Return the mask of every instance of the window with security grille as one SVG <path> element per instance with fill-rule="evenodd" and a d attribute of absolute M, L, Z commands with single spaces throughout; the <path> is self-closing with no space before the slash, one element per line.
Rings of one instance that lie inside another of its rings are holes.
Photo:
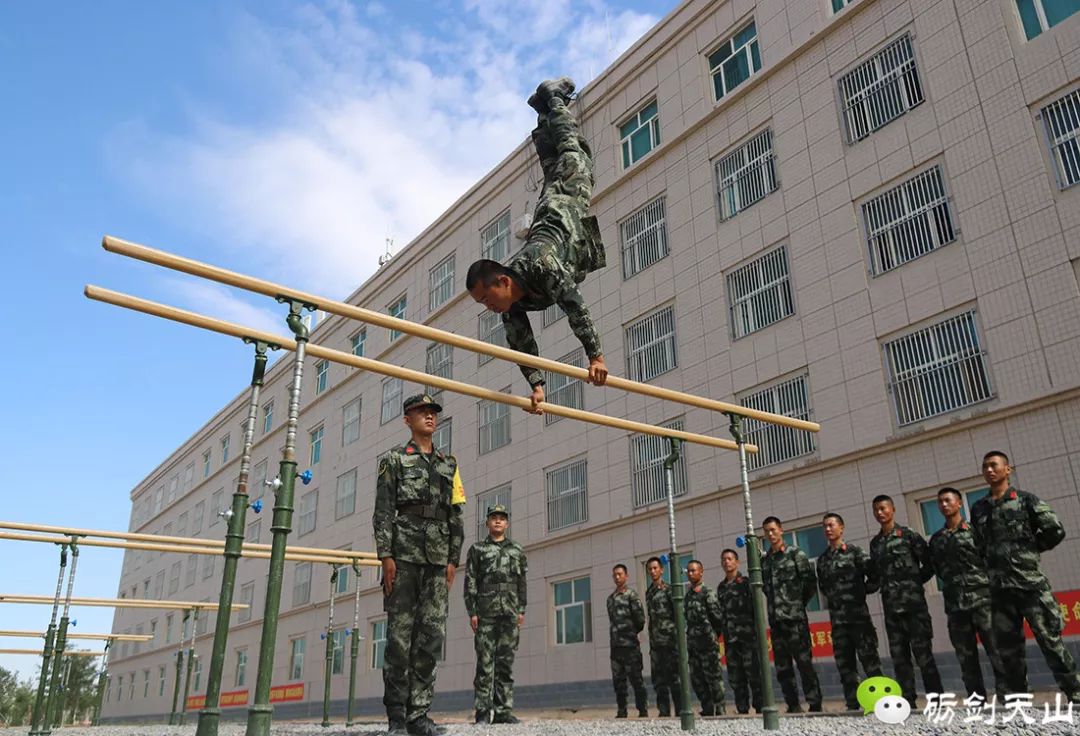
<path fill-rule="evenodd" d="M 560 306 L 556 303 L 544 309 L 542 320 L 544 329 L 548 327 L 566 316 L 565 313 Z"/>
<path fill-rule="evenodd" d="M 321 460 L 321 446 L 324 435 L 324 426 L 321 425 L 310 431 L 309 435 L 310 441 L 309 465 L 314 466 L 318 464 Z"/>
<path fill-rule="evenodd" d="M 329 362 L 324 360 L 317 362 L 315 366 L 316 374 L 316 380 L 315 393 L 318 395 L 325 391 L 328 386 L 328 376 Z"/>
<path fill-rule="evenodd" d="M 721 219 L 727 220 L 762 199 L 777 188 L 777 182 L 771 130 L 766 129 L 729 154 L 718 160 L 715 167 L 720 207 Z"/>
<path fill-rule="evenodd" d="M 452 379 L 453 365 L 453 347 L 447 344 L 439 343 L 433 343 L 427 347 L 426 356 L 425 373 L 448 379 Z M 429 385 L 425 390 L 435 398 L 443 391 Z"/>
<path fill-rule="evenodd" d="M 581 459 L 546 472 L 547 526 L 549 532 L 582 523 L 588 520 L 587 478 L 587 460 Z"/>
<path fill-rule="evenodd" d="M 559 373 L 545 372 L 545 402 L 551 404 L 578 409 L 584 409 L 583 383 L 580 379 L 572 378 Z M 585 362 L 584 351 L 580 348 L 560 358 L 558 362 L 578 367 L 585 368 Z M 549 425 L 559 421 L 561 417 L 545 412 L 545 425 Z"/>
<path fill-rule="evenodd" d="M 628 120 L 619 126 L 619 130 L 623 169 L 626 169 L 641 159 L 660 144 L 660 121 L 657 101 L 653 100 L 647 104 L 637 112 Z"/>
<path fill-rule="evenodd" d="M 910 36 L 904 36 L 877 53 L 840 79 L 839 83 L 848 143 L 859 141 L 924 101 L 924 96 L 916 64 Z"/>
<path fill-rule="evenodd" d="M 1040 114 L 1046 134 L 1059 188 L 1063 190 L 1080 183 L 1080 89 L 1078 89 L 1042 108 Z M 1080 0 L 1077 1 L 1076 7 L 1080 7 Z"/>
<path fill-rule="evenodd" d="M 451 255 L 439 263 L 429 271 L 429 311 L 434 311 L 448 301 L 453 295 L 453 286 L 455 271 L 455 256 Z"/>
<path fill-rule="evenodd" d="M 291 640 L 291 653 L 289 671 L 289 680 L 298 680 L 302 678 L 304 658 L 306 647 L 306 642 L 304 638 L 300 638 Z"/>
<path fill-rule="evenodd" d="M 719 101 L 761 69 L 761 62 L 755 22 L 751 21 L 726 41 L 715 51 L 709 55 L 708 61 L 713 82 L 714 101 Z"/>
<path fill-rule="evenodd" d="M 250 621 L 252 619 L 254 602 L 254 592 L 255 582 L 249 582 L 241 585 L 237 602 L 246 605 L 247 609 L 241 609 L 237 615 L 237 620 L 241 623 Z"/>
<path fill-rule="evenodd" d="M 501 314 L 489 311 L 484 311 L 478 316 L 478 338 L 487 343 L 503 347 L 508 347 L 505 329 Z M 491 355 L 478 354 L 478 366 L 484 365 L 493 359 Z"/>
<path fill-rule="evenodd" d="M 668 305 L 636 321 L 625 328 L 625 335 L 627 350 L 627 373 L 631 380 L 640 381 L 648 381 L 677 367 L 677 361 L 674 308 Z"/>
<path fill-rule="evenodd" d="M 1080 11 L 1080 0 L 1015 0 L 1017 8 L 1026 37 L 1030 40 L 1074 14 Z"/>
<path fill-rule="evenodd" d="M 664 438 L 648 434 L 634 434 L 630 439 L 631 482 L 633 507 L 639 508 L 667 499 L 667 491 L 664 462 L 670 453 L 670 443 Z M 684 443 L 679 457 L 673 467 L 673 492 L 675 497 L 683 495 L 687 492 L 688 486 L 686 464 L 686 447 Z M 680 418 L 665 423 L 659 426 L 671 429 L 684 430 L 684 421 Z"/>
<path fill-rule="evenodd" d="M 748 467 L 752 470 L 805 455 L 815 451 L 813 433 L 755 419 L 745 418 L 744 423 L 744 432 L 747 443 L 758 445 L 759 452 L 748 455 Z M 809 421 L 812 413 L 808 396 L 808 374 L 803 374 L 741 397 L 739 402 L 741 406 Z"/>
<path fill-rule="evenodd" d="M 343 673 L 344 662 L 345 658 L 345 642 L 348 635 L 345 629 L 339 629 L 332 632 L 332 674 L 339 675 Z"/>
<path fill-rule="evenodd" d="M 294 569 L 294 577 L 292 595 L 292 606 L 296 607 L 310 602 L 311 592 L 312 563 L 308 562 L 297 563 Z"/>
<path fill-rule="evenodd" d="M 506 484 L 477 495 L 477 509 L 478 529 L 477 540 L 483 540 L 489 534 L 486 525 L 487 515 L 487 510 L 491 507 L 501 503 L 509 512 L 511 508 L 511 484 Z"/>
<path fill-rule="evenodd" d="M 273 424 L 274 401 L 271 400 L 262 406 L 263 414 L 263 420 L 262 429 L 264 435 L 271 431 Z"/>
<path fill-rule="evenodd" d="M 452 453 L 452 418 L 440 418 L 437 421 L 436 429 L 432 436 L 433 446 L 445 454 Z"/>
<path fill-rule="evenodd" d="M 383 620 L 372 622 L 371 629 L 371 657 L 370 662 L 372 670 L 379 670 L 383 668 L 385 650 L 387 638 L 387 622 L 384 618 Z"/>
<path fill-rule="evenodd" d="M 635 212 L 620 224 L 620 236 L 622 257 L 623 277 L 627 279 L 666 257 L 669 253 L 666 229 L 665 208 L 665 197 L 660 197 Z"/>
<path fill-rule="evenodd" d="M 733 337 L 737 339 L 753 333 L 792 315 L 795 311 L 787 257 L 786 247 L 781 246 L 728 273 L 725 278 L 727 289 Z"/>
<path fill-rule="evenodd" d="M 338 476 L 336 485 L 335 508 L 335 520 L 340 519 L 346 516 L 353 514 L 355 510 L 356 494 L 357 472 L 356 468 Z"/>
<path fill-rule="evenodd" d="M 898 423 L 903 426 L 987 400 L 992 397 L 986 353 L 978 336 L 974 310 L 941 321 L 885 343 L 884 350 L 888 379 Z"/>
<path fill-rule="evenodd" d="M 861 206 L 866 229 L 873 274 L 878 275 L 939 248 L 954 241 L 957 235 L 956 224 L 945 187 L 942 167 L 934 166 L 875 197 Z"/>
<path fill-rule="evenodd" d="M 354 356 L 360 357 L 364 357 L 366 345 L 366 328 L 363 328 L 350 337 L 350 350 Z"/>
<path fill-rule="evenodd" d="M 576 579 L 553 583 L 555 645 L 561 645 L 592 642 L 591 599 L 591 581 L 589 576 Z"/>
<path fill-rule="evenodd" d="M 382 395 L 380 417 L 380 424 L 384 424 L 401 416 L 403 381 L 399 378 L 385 378 L 382 383 Z"/>
<path fill-rule="evenodd" d="M 297 532 L 298 538 L 314 531 L 316 527 L 317 507 L 318 491 L 316 490 L 301 496 L 298 511 Z"/>
<path fill-rule="evenodd" d="M 407 295 L 403 295 L 388 307 L 388 314 L 392 317 L 400 319 L 405 319 L 407 306 Z M 397 330 L 391 329 L 389 332 L 389 342 L 393 342 L 399 338 L 403 333 Z"/>
<path fill-rule="evenodd" d="M 361 398 L 357 398 L 344 406 L 342 410 L 342 446 L 348 445 L 358 440 L 360 436 L 360 421 L 362 404 Z"/>
<path fill-rule="evenodd" d="M 487 400 L 483 400 L 478 403 L 479 425 L 479 454 L 485 454 L 507 445 L 511 442 L 509 406 L 503 403 Z M 501 391 L 509 394 L 509 386 Z"/>
<path fill-rule="evenodd" d="M 494 221 L 481 230 L 481 258 L 502 262 L 510 252 L 510 211 L 508 209 Z"/>

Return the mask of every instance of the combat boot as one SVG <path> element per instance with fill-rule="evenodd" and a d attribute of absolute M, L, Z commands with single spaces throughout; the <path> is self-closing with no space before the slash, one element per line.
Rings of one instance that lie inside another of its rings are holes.
<path fill-rule="evenodd" d="M 627 718 L 628 716 L 626 708 L 622 707 L 617 710 L 616 718 Z"/>
<path fill-rule="evenodd" d="M 404 710 L 400 711 L 396 710 L 388 711 L 388 732 L 389 736 L 407 736 L 406 722 Z"/>
<path fill-rule="evenodd" d="M 638 708 L 638 718 L 649 718 L 649 713 L 647 708 Z"/>
<path fill-rule="evenodd" d="M 521 722 L 518 718 L 511 713 L 498 714 L 495 715 L 492 722 L 496 724 L 517 724 Z"/>
<path fill-rule="evenodd" d="M 803 712 L 802 708 L 798 702 L 793 703 L 788 703 L 786 712 L 789 714 L 798 714 Z"/>
<path fill-rule="evenodd" d="M 488 725 L 491 721 L 491 711 L 478 709 L 475 713 L 475 723 L 479 725 Z"/>
<path fill-rule="evenodd" d="M 407 723 L 406 727 L 408 736 L 443 736 L 446 732 L 445 728 L 434 723 L 428 716 L 425 715 Z"/>
<path fill-rule="evenodd" d="M 824 710 L 821 702 L 810 704 L 808 708 L 808 712 L 813 713 L 820 713 Z"/>

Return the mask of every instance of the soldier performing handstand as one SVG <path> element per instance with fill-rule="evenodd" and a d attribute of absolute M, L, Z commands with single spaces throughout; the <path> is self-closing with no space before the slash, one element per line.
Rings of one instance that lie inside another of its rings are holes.
<path fill-rule="evenodd" d="M 528 102 L 538 113 L 538 127 L 531 133 L 545 178 L 526 243 L 507 265 L 485 259 L 474 262 L 468 270 L 465 286 L 475 301 L 502 315 L 509 347 L 536 356 L 540 354 L 528 317 L 528 311 L 541 311 L 556 303 L 566 313 L 570 327 L 581 342 L 589 359 L 589 382 L 603 386 L 608 374 L 598 334 L 578 288 L 586 275 L 606 265 L 606 258 L 595 216 L 588 215 L 594 178 L 591 150 L 579 132 L 578 123 L 567 107 L 575 86 L 568 77 L 542 82 Z M 539 369 L 519 366 L 532 389 L 532 413 L 542 413 L 544 375 Z"/>

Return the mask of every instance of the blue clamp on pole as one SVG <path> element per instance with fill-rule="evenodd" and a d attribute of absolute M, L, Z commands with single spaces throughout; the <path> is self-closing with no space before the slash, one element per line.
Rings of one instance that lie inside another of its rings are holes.
<path fill-rule="evenodd" d="M 256 514 L 260 513 L 263 507 L 263 503 L 261 498 L 259 498 L 249 504 L 249 506 Z"/>
<path fill-rule="evenodd" d="M 298 477 L 304 485 L 309 485 L 313 477 L 313 472 L 309 469 L 298 474 L 297 478 Z"/>

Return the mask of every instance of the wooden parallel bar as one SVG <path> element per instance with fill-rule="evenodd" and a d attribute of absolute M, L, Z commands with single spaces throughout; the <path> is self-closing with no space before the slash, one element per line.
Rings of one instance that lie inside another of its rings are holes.
<path fill-rule="evenodd" d="M 191 609 L 210 610 L 216 610 L 220 606 L 216 603 L 197 601 L 183 601 L 140 599 L 117 599 L 90 597 L 71 597 L 71 605 L 78 605 L 96 607 L 173 609 L 187 610 Z M 54 602 L 54 596 L 49 595 L 25 594 L 6 594 L 0 593 L 0 603 L 43 604 L 51 606 Z M 251 607 L 246 604 L 233 603 L 231 607 L 233 611 L 245 610 Z"/>
<path fill-rule="evenodd" d="M 85 633 L 74 633 L 69 631 L 66 635 L 66 639 L 95 640 L 106 640 L 125 641 L 144 642 L 152 640 L 154 636 L 146 634 L 142 635 L 134 634 L 107 634 Z M 25 630 L 0 630 L 0 637 L 45 638 L 45 632 L 37 632 Z"/>

